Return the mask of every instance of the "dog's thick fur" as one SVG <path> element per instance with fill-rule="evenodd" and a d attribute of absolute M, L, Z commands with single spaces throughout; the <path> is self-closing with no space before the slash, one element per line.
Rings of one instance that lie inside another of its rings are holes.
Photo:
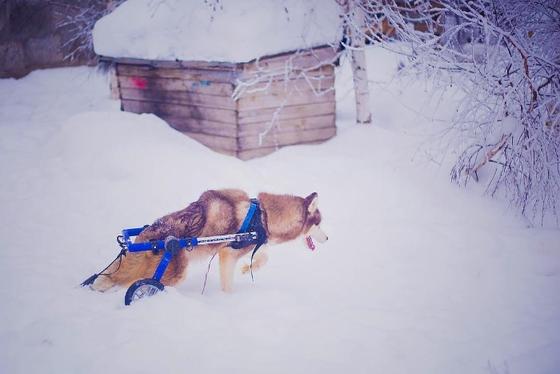
<path fill-rule="evenodd" d="M 164 239 L 170 235 L 177 237 L 201 237 L 237 233 L 247 213 L 251 201 L 246 193 L 240 190 L 228 190 L 210 190 L 203 193 L 197 201 L 192 203 L 186 208 L 162 217 L 142 231 L 135 241 L 140 242 Z M 313 193 L 305 198 L 295 196 L 260 193 L 258 197 L 262 214 L 262 221 L 268 237 L 268 244 L 281 243 L 295 239 L 303 235 L 311 235 L 320 242 L 327 239 L 320 229 L 321 215 L 317 207 L 317 193 Z M 252 250 L 253 246 L 237 249 L 230 248 L 228 243 L 196 246 L 192 252 L 181 250 L 171 261 L 161 281 L 164 285 L 171 286 L 175 285 L 184 279 L 189 262 L 197 258 L 206 258 L 216 253 L 219 257 L 221 288 L 228 293 L 232 290 L 234 271 L 237 261 Z M 120 265 L 116 262 L 105 272 L 110 275 L 99 276 L 92 286 L 95 290 L 104 291 L 116 286 L 127 286 L 140 279 L 152 277 L 163 253 L 155 254 L 151 251 L 127 253 Z M 255 256 L 252 268 L 256 270 L 265 264 L 268 257 L 264 245 Z M 244 265 L 241 272 L 246 273 L 249 269 L 249 265 Z"/>

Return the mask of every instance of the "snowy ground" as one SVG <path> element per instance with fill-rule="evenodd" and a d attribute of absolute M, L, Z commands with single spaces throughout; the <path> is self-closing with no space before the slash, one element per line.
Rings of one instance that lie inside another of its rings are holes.
<path fill-rule="evenodd" d="M 0 80 L 0 275 L 0 373 L 242 373 L 501 373 L 560 373 L 560 231 L 529 228 L 500 202 L 481 196 L 478 190 L 462 190 L 448 183 L 448 168 L 429 161 L 423 149 L 426 120 L 406 108 L 416 107 L 433 114 L 422 81 L 413 86 L 387 82 L 396 69 L 394 60 L 374 49 L 367 55 L 371 66 L 373 127 L 352 126 L 353 112 L 348 70 L 338 71 L 338 136 L 323 145 L 290 147 L 265 158 L 244 162 L 214 153 L 169 128 L 155 117 L 118 112 L 118 104 L 109 100 L 106 79 L 87 67 L 39 71 L 21 80 Z M 78 283 L 108 262 L 118 251 L 113 237 L 123 228 L 145 224 L 166 213 L 184 207 L 207 188 L 240 187 L 252 194 L 262 190 L 303 195 L 318 191 L 325 230 L 331 239 L 312 254 L 299 241 L 272 248 L 269 264 L 256 275 L 256 283 L 238 273 L 235 293 L 229 296 L 219 291 L 218 266 L 213 266 L 205 295 L 200 295 L 206 262 L 192 267 L 185 284 L 127 308 L 123 304 L 124 290 L 103 295 L 78 287 Z M 450 115 L 454 107 L 444 101 L 439 114 Z"/>

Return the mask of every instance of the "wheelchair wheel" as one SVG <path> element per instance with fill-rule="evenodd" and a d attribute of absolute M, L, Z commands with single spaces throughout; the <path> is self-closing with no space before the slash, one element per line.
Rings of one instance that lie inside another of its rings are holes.
<path fill-rule="evenodd" d="M 125 305 L 129 305 L 134 302 L 145 297 L 149 297 L 154 295 L 159 292 L 164 290 L 164 285 L 160 282 L 156 280 L 151 278 L 142 279 L 135 282 L 129 287 L 125 295 Z"/>

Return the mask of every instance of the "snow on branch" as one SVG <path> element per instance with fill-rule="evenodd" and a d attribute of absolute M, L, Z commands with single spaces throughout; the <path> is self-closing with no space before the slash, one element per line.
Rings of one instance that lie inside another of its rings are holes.
<path fill-rule="evenodd" d="M 81 2 L 60 0 L 50 0 L 50 4 L 56 7 L 56 13 L 58 20 L 56 24 L 58 30 L 62 30 L 64 34 L 69 35 L 66 39 L 62 47 L 65 54 L 64 59 L 71 61 L 84 57 L 91 58 L 94 54 L 92 35 L 93 28 L 97 20 L 109 13 L 126 0 L 100 0 L 88 1 L 85 5 Z"/>
<path fill-rule="evenodd" d="M 466 93 L 451 127 L 452 142 L 460 147 L 460 153 L 451 172 L 451 180 L 464 185 L 472 180 L 485 180 L 489 194 L 504 192 L 528 219 L 542 224 L 548 215 L 555 217 L 558 225 L 560 202 L 560 1 L 520 0 L 443 0 L 437 1 L 361 0 L 359 5 L 365 13 L 367 28 L 348 23 L 371 43 L 379 43 L 386 48 L 407 56 L 413 67 L 426 74 L 443 87 L 452 79 Z M 393 43 L 392 39 L 399 39 L 402 43 Z M 404 43 L 408 48 L 399 48 Z"/>

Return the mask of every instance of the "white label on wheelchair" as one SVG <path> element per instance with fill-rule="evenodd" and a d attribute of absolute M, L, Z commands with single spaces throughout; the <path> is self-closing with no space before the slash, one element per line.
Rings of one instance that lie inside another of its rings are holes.
<path fill-rule="evenodd" d="M 257 232 L 250 232 L 250 233 L 232 234 L 228 235 L 223 235 L 197 238 L 197 244 L 200 245 L 207 244 L 211 244 L 227 242 L 234 242 L 248 239 L 247 236 L 249 234 L 253 240 L 257 238 Z"/>

